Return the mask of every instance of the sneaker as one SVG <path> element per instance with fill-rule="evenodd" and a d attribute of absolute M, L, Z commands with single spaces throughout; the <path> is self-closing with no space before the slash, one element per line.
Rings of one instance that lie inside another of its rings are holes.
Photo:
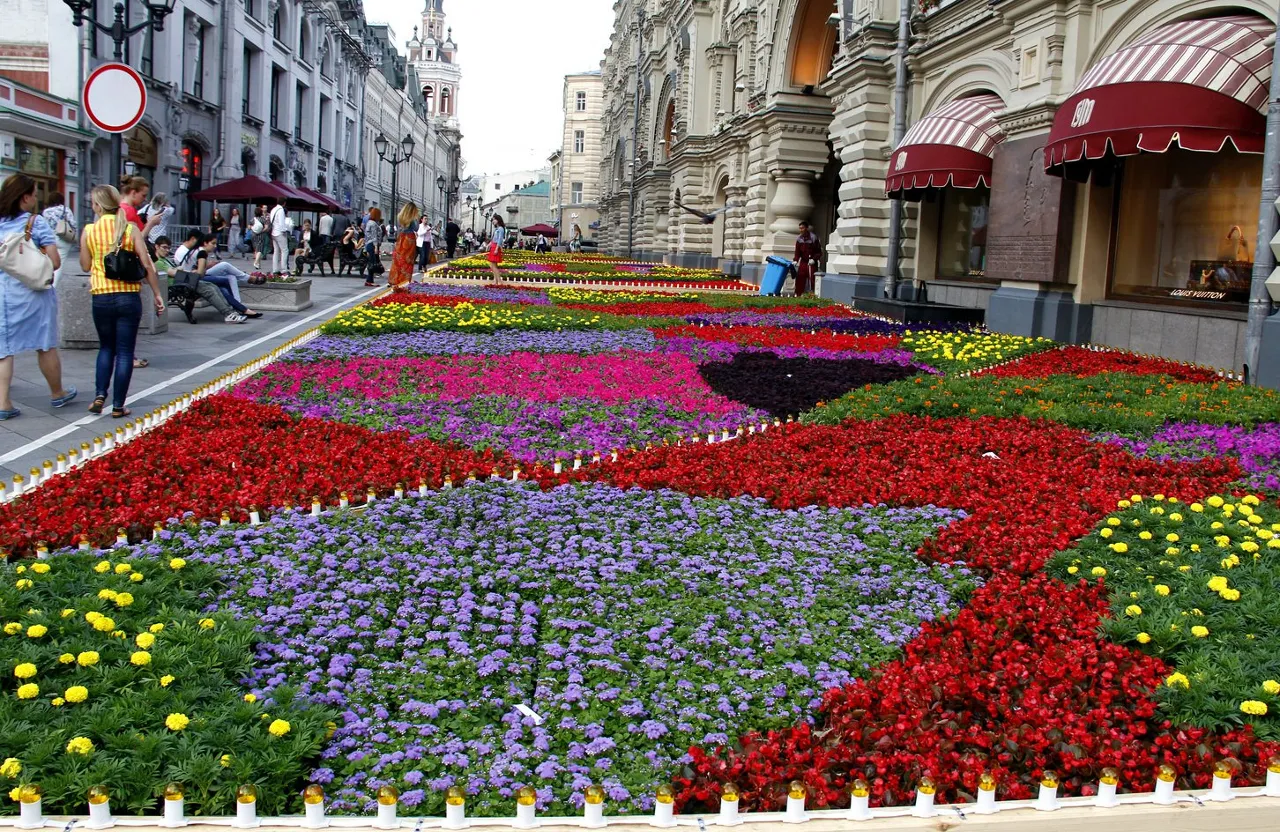
<path fill-rule="evenodd" d="M 247 319 L 245 316 L 235 312 L 232 312 L 224 318 L 225 323 L 240 324 L 246 323 Z"/>

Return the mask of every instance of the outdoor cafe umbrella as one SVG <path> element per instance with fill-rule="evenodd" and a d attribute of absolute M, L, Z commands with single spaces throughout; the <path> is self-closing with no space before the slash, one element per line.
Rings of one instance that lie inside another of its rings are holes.
<path fill-rule="evenodd" d="M 549 237 L 558 237 L 558 231 L 553 227 L 543 223 L 539 223 L 519 230 L 521 234 L 529 236 L 535 236 L 540 234 Z"/>
<path fill-rule="evenodd" d="M 264 200 L 283 202 L 290 198 L 290 194 L 282 187 L 281 183 L 270 182 L 257 176 L 249 175 L 213 186 L 190 194 L 191 198 L 198 201 L 229 203 L 254 203 Z"/>
<path fill-rule="evenodd" d="M 284 203 L 286 208 L 290 210 L 307 211 L 313 211 L 328 206 L 317 194 L 308 194 L 303 188 L 290 186 L 279 182 L 274 184 L 287 194 Z"/>
<path fill-rule="evenodd" d="M 341 205 L 327 195 L 306 187 L 296 187 L 295 189 L 310 197 L 325 209 L 331 211 L 342 211 Z"/>

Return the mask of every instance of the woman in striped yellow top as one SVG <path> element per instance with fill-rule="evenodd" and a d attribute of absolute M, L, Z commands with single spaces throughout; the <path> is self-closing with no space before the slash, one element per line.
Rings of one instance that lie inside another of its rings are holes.
<path fill-rule="evenodd" d="M 105 273 L 104 257 L 119 247 L 136 253 L 145 271 L 145 278 L 153 292 L 157 317 L 165 313 L 165 307 L 153 263 L 148 253 L 142 233 L 128 221 L 121 209 L 119 192 L 112 186 L 97 186 L 92 192 L 92 207 L 97 219 L 83 230 L 80 251 L 80 266 L 91 275 L 92 315 L 101 343 L 96 366 L 96 397 L 89 410 L 93 413 L 101 413 L 105 405 L 114 371 L 115 381 L 112 415 L 115 419 L 131 415 L 125 404 L 132 374 L 135 345 L 142 315 L 140 284 L 109 280 Z"/>

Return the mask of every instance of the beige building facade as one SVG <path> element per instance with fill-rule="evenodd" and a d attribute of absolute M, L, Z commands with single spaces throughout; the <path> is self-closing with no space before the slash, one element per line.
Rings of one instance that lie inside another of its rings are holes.
<path fill-rule="evenodd" d="M 603 126 L 602 117 L 604 101 L 603 77 L 599 71 L 566 75 L 563 90 L 564 123 L 561 149 L 552 156 L 551 209 L 561 230 L 563 242 L 570 240 L 575 224 L 581 230 L 583 239 L 591 239 L 599 219 L 600 182 L 603 156 Z"/>
<path fill-rule="evenodd" d="M 1242 364 L 1248 277 L 1255 249 L 1275 2 L 1262 0 L 927 0 L 912 7 L 906 139 L 893 146 L 897 0 L 619 0 L 614 34 L 602 70 L 605 90 L 600 242 L 605 249 L 758 278 L 766 255 L 790 256 L 799 220 L 810 220 L 829 253 L 821 294 L 841 299 L 881 295 L 889 258 L 891 197 L 907 199 L 901 255 L 905 289 L 944 303 L 983 308 L 992 329 L 1112 345 L 1235 370 Z M 717 215 L 709 225 L 678 205 Z"/>

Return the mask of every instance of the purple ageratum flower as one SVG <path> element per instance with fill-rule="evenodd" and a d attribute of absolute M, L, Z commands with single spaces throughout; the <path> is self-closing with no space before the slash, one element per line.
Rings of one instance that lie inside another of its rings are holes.
<path fill-rule="evenodd" d="M 1191 423 L 1170 423 L 1146 435 L 1131 437 L 1114 434 L 1098 434 L 1095 438 L 1121 447 L 1136 455 L 1163 461 L 1194 461 L 1210 457 L 1227 457 L 1236 459 L 1247 474 L 1241 483 L 1245 488 L 1280 491 L 1280 422 L 1260 423 L 1252 428 Z"/>
<path fill-rule="evenodd" d="M 287 353 L 282 359 L 287 362 L 306 363 L 335 358 L 375 358 L 420 357 L 443 355 L 503 355 L 520 352 L 591 354 L 624 351 L 653 352 L 657 340 L 648 329 L 613 331 L 530 332 L 506 330 L 490 334 L 478 334 L 430 331 L 369 336 L 321 336 Z"/>

